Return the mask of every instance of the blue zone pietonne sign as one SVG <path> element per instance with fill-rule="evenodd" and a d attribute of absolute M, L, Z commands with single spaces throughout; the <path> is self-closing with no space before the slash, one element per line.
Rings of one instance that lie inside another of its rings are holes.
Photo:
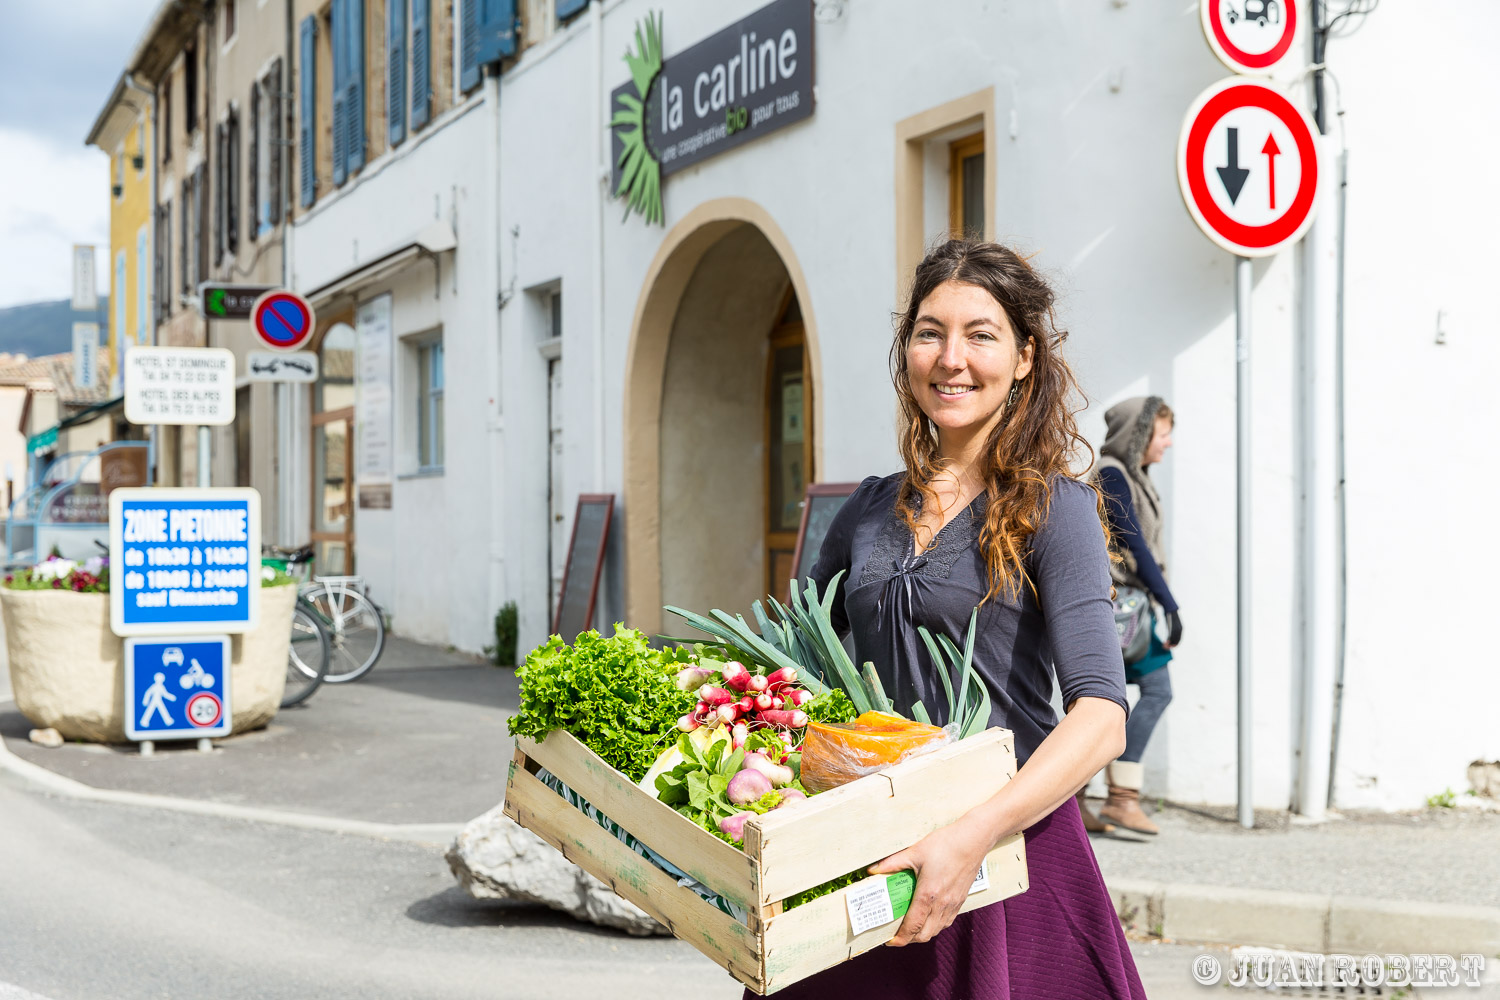
<path fill-rule="evenodd" d="M 110 493 L 110 524 L 111 628 L 119 636 L 247 632 L 258 624 L 260 580 L 260 500 L 256 490 L 239 488 L 207 489 L 116 489 Z"/>
<path fill-rule="evenodd" d="M 133 740 L 188 739 L 230 735 L 232 718 L 229 675 L 230 641 L 228 635 L 131 638 L 125 641 L 125 732 Z"/>

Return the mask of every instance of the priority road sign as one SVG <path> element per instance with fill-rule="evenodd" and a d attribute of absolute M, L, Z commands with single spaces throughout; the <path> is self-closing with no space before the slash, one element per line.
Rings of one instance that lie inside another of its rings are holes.
<path fill-rule="evenodd" d="M 226 635 L 129 638 L 124 642 L 125 664 L 125 733 L 130 740 L 191 739 L 230 735 L 232 723 L 230 670 L 230 638 Z"/>
<path fill-rule="evenodd" d="M 1268 257 L 1302 237 L 1314 219 L 1319 172 L 1319 146 L 1310 117 L 1280 92 L 1261 83 L 1234 76 L 1206 88 L 1193 103 L 1185 118 L 1178 142 L 1177 165 L 1181 193 L 1193 219 L 1210 239 L 1232 253 L 1247 257 Z"/>
<path fill-rule="evenodd" d="M 117 488 L 109 494 L 111 630 L 118 636 L 249 632 L 257 626 L 261 583 L 259 493 L 253 489 Z"/>
<path fill-rule="evenodd" d="M 1204 33 L 1210 46 L 1221 61 L 1235 72 L 1249 74 L 1269 74 L 1292 50 L 1299 22 L 1299 7 L 1305 0 L 1200 0 L 1200 16 Z"/>
<path fill-rule="evenodd" d="M 296 293 L 274 289 L 262 295 L 254 304 L 250 317 L 257 336 L 267 346 L 278 351 L 296 351 L 302 348 L 313 336 L 315 319 L 313 309 L 306 299 Z"/>
<path fill-rule="evenodd" d="M 198 302 L 200 314 L 209 319 L 241 320 L 250 318 L 252 308 L 258 299 L 267 292 L 273 290 L 273 286 L 261 285 L 238 285 L 209 282 L 198 285 Z"/>

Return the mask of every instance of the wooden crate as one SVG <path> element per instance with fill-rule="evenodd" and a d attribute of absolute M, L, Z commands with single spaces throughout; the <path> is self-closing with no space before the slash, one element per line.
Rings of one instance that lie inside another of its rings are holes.
<path fill-rule="evenodd" d="M 1016 773 L 1013 738 L 1008 730 L 994 729 L 819 795 L 797 806 L 769 813 L 747 823 L 744 851 L 719 839 L 644 792 L 567 732 L 553 732 L 541 744 L 521 737 L 509 773 L 504 812 L 690 943 L 755 992 L 765 995 L 887 942 L 900 925 L 895 921 L 854 936 L 845 898 L 853 886 L 784 912 L 782 900 L 900 851 L 994 795 Z M 543 767 L 643 844 L 748 913 L 748 925 L 721 911 L 620 841 L 534 775 Z M 1021 834 L 1015 834 L 988 855 L 989 887 L 968 897 L 964 911 L 990 904 L 1024 891 L 1029 884 Z"/>

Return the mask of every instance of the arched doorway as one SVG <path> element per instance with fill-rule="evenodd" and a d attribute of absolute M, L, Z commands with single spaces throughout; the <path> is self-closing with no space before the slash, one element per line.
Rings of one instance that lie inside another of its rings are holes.
<path fill-rule="evenodd" d="M 821 421 L 815 416 L 820 365 L 806 282 L 784 235 L 759 206 L 742 199 L 725 199 L 701 206 L 669 232 L 647 276 L 633 325 L 624 407 L 625 526 L 628 621 L 648 631 L 662 632 L 662 604 L 749 612 L 749 603 L 776 589 L 777 574 L 787 575 L 802 493 L 820 465 Z"/>

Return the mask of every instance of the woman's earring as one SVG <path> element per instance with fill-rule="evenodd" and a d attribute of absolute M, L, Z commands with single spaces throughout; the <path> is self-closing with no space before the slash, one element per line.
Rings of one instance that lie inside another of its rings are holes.
<path fill-rule="evenodd" d="M 1020 379 L 1014 380 L 1010 389 L 1006 403 L 1006 408 L 1009 409 L 1013 408 L 1019 396 L 1020 390 Z"/>

